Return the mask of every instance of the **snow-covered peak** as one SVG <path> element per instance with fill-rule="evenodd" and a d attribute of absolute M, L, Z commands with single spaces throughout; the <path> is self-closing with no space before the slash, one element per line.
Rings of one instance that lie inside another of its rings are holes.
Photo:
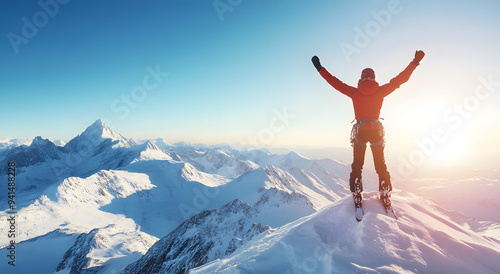
<path fill-rule="evenodd" d="M 44 139 L 40 136 L 36 136 L 32 141 L 30 145 L 30 147 L 45 146 L 49 145 L 50 146 L 55 146 L 55 144 L 48 139 Z"/>
<path fill-rule="evenodd" d="M 104 124 L 102 120 L 98 119 L 83 132 L 87 134 L 95 133 L 99 134 L 103 137 L 108 138 L 112 138 L 114 134 L 114 132 L 105 124 Z"/>
<path fill-rule="evenodd" d="M 2 160 L 6 164 L 7 161 L 12 161 L 16 162 L 16 166 L 21 167 L 27 167 L 36 165 L 44 162 L 48 162 L 60 159 L 60 153 L 62 148 L 58 147 L 48 139 L 44 139 L 38 136 L 30 142 L 30 146 L 21 145 L 10 148 L 3 151 L 5 156 Z M 4 172 L 5 171 L 0 171 L 0 174 Z"/>
<path fill-rule="evenodd" d="M 90 126 L 81 134 L 73 139 L 67 143 L 65 147 L 73 151 L 85 150 L 86 152 L 90 152 L 94 150 L 100 146 L 103 142 L 108 141 L 113 148 L 120 147 L 129 148 L 137 144 L 136 142 L 130 139 L 128 139 L 113 130 L 108 126 L 101 121 L 102 120 L 97 120 Z"/>
<path fill-rule="evenodd" d="M 305 163 L 312 162 L 307 158 L 293 151 L 283 156 L 279 163 L 277 164 L 280 168 L 287 169 L 291 167 L 304 165 Z"/>
<path fill-rule="evenodd" d="M 286 158 L 294 160 L 308 160 L 310 159 L 296 152 L 292 151 L 286 154 Z"/>
<path fill-rule="evenodd" d="M 249 204 L 245 203 L 239 199 L 236 199 L 224 205 L 219 209 L 222 215 L 223 214 L 236 213 L 240 212 L 249 213 L 253 210 L 251 206 Z"/>
<path fill-rule="evenodd" d="M 130 147 L 133 143 L 129 140 L 124 137 L 120 134 L 113 130 L 99 119 L 97 120 L 82 133 L 81 136 L 85 136 L 88 139 L 110 139 L 114 141 L 119 141 L 118 146 Z"/>
<path fill-rule="evenodd" d="M 147 150 L 161 150 L 155 143 L 149 140 L 147 142 L 143 144 L 143 147 Z"/>
<path fill-rule="evenodd" d="M 153 143 L 158 147 L 161 149 L 167 149 L 172 147 L 174 146 L 170 143 L 164 138 L 156 138 L 158 139 L 148 140 Z"/>
<path fill-rule="evenodd" d="M 66 144 L 66 142 L 62 140 L 58 139 L 57 140 L 53 140 L 53 143 L 57 146 L 64 147 Z"/>
<path fill-rule="evenodd" d="M 172 157 L 160 149 L 155 143 L 150 140 L 148 140 L 148 141 L 141 145 L 134 147 L 138 149 L 139 153 L 138 156 L 130 163 L 134 163 L 140 161 L 162 160 L 173 160 Z"/>

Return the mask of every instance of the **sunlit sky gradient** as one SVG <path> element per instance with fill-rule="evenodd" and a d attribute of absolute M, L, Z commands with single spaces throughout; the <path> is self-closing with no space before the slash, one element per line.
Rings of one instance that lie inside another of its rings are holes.
<path fill-rule="evenodd" d="M 475 161 L 486 155 L 499 154 L 500 85 L 489 91 L 483 87 L 480 99 L 473 93 L 482 83 L 480 78 L 500 83 L 500 22 L 498 1 L 337 1 L 243 0 L 231 10 L 219 15 L 212 0 L 140 1 L 88 1 L 74 0 L 58 5 L 58 10 L 43 23 L 43 8 L 35 1 L 6 0 L 0 3 L 0 23 L 3 37 L 0 43 L 1 61 L 0 108 L 3 114 L 0 126 L 0 137 L 32 138 L 40 134 L 43 138 L 69 140 L 96 120 L 102 118 L 115 130 L 130 138 L 164 138 L 168 140 L 210 143 L 232 142 L 239 143 L 256 137 L 264 145 L 281 146 L 309 145 L 314 146 L 349 146 L 350 123 L 354 117 L 350 99 L 334 90 L 319 76 L 309 60 L 317 54 L 326 68 L 346 83 L 355 86 L 363 67 L 374 67 L 379 83 L 384 84 L 405 68 L 418 48 L 427 54 L 408 83 L 387 98 L 382 111 L 389 149 L 405 151 L 407 155 L 418 148 L 417 142 L 432 138 L 432 132 L 441 128 L 447 138 L 433 153 L 434 158 L 450 159 L 463 158 Z M 36 34 L 25 43 L 13 46 L 9 33 L 22 36 L 24 17 L 33 24 L 34 15 L 40 25 Z M 140 94 L 137 88 L 149 74 L 147 67 L 169 73 L 157 84 L 151 76 L 145 82 L 152 89 Z M 285 111 L 295 117 L 283 125 L 275 113 Z M 348 43 L 359 51 L 348 56 L 341 50 Z M 360 45 L 359 32 L 369 35 Z M 458 112 L 456 105 L 466 106 L 466 112 Z M 223 3 L 239 3 L 235 1 L 219 0 Z"/>

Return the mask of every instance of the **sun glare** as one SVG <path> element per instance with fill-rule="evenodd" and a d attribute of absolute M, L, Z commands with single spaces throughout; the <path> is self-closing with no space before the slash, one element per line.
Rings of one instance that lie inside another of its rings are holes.
<path fill-rule="evenodd" d="M 442 98 L 437 97 L 432 100 L 420 97 L 414 98 L 397 97 L 397 100 L 389 102 L 385 107 L 382 114 L 386 118 L 388 123 L 392 123 L 399 128 L 412 132 L 417 136 L 423 132 L 427 131 L 431 127 L 442 121 L 443 105 L 447 105 Z"/>
<path fill-rule="evenodd" d="M 437 164 L 447 165 L 451 165 L 459 163 L 466 157 L 468 150 L 469 145 L 465 137 L 461 133 L 456 135 L 450 135 L 447 140 L 442 143 L 436 144 L 435 152 L 430 155 L 430 159 Z"/>

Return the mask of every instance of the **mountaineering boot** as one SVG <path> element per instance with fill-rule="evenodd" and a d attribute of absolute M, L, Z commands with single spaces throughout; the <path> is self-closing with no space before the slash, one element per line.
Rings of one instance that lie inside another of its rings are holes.
<path fill-rule="evenodd" d="M 361 194 L 363 189 L 361 176 L 357 177 L 352 177 L 350 181 L 351 189 L 352 190 L 355 209 L 355 217 L 358 222 L 362 220 L 364 212 L 363 213 L 362 204 L 362 194 Z"/>
<path fill-rule="evenodd" d="M 392 185 L 389 172 L 386 171 L 386 172 L 381 175 L 379 175 L 379 190 L 380 198 L 383 204 L 386 208 L 391 206 L 390 197 L 390 196 L 392 189 Z"/>
<path fill-rule="evenodd" d="M 354 171 L 350 173 L 350 177 L 349 181 L 350 185 L 350 191 L 354 193 L 356 189 L 356 187 L 359 183 L 360 191 L 361 193 L 363 190 L 362 179 L 361 172 L 357 171 L 357 172 Z"/>
<path fill-rule="evenodd" d="M 388 216 L 392 216 L 393 218 L 398 219 L 392 207 L 391 201 L 390 200 L 392 188 L 392 186 L 389 172 L 385 172 L 383 175 L 379 177 L 379 192 L 380 200 Z"/>

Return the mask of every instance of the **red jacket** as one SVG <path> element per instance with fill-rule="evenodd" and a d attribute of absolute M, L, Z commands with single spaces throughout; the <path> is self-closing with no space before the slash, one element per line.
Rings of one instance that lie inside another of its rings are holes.
<path fill-rule="evenodd" d="M 334 88 L 352 99 L 355 113 L 355 117 L 358 121 L 366 119 L 379 119 L 380 111 L 383 103 L 384 97 L 388 95 L 398 88 L 404 83 L 407 82 L 417 65 L 413 61 L 405 68 L 406 69 L 388 83 L 381 86 L 375 81 L 367 80 L 358 84 L 357 88 L 348 85 L 342 82 L 337 77 L 333 76 L 323 67 L 319 72 L 324 79 Z"/>

